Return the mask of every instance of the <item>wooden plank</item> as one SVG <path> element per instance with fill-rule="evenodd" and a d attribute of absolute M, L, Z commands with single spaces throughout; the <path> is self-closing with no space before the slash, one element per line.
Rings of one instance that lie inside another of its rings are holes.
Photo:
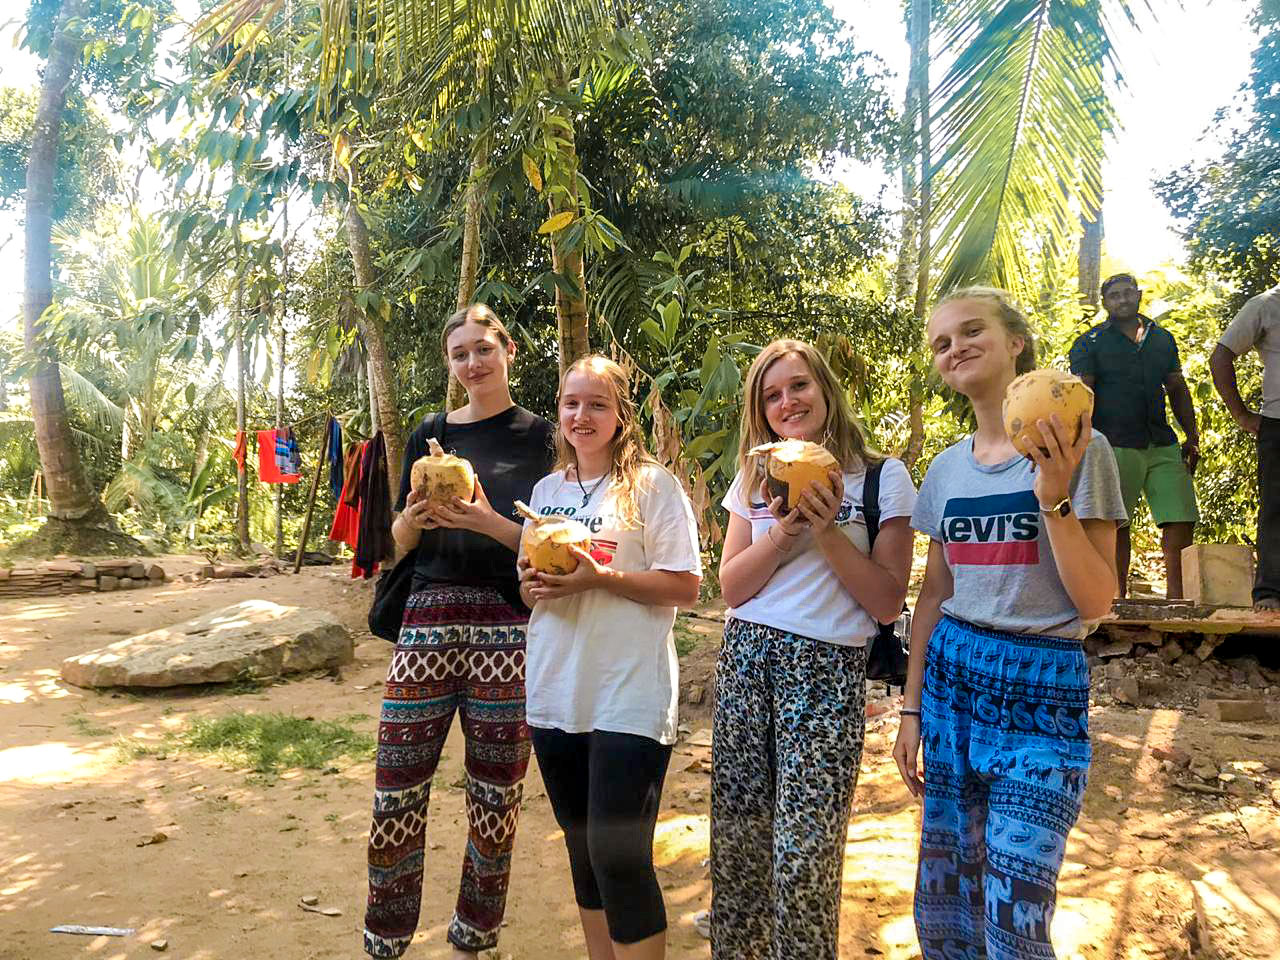
<path fill-rule="evenodd" d="M 1246 607 L 1230 607 L 1196 604 L 1186 601 L 1173 601 L 1146 599 L 1128 599 L 1114 601 L 1112 612 L 1101 621 L 1102 625 L 1136 628 L 1146 627 L 1165 633 L 1200 633 L 1210 635 L 1222 635 L 1240 633 L 1280 635 L 1280 613 L 1261 613 Z"/>

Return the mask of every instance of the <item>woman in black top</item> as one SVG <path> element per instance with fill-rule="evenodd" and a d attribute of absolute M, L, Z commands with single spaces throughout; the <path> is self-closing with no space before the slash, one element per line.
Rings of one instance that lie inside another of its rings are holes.
<path fill-rule="evenodd" d="M 410 435 L 392 532 L 399 551 L 417 550 L 414 581 L 389 671 L 380 722 L 374 806 L 368 854 L 370 884 L 365 926 L 365 950 L 372 957 L 399 957 L 407 949 L 416 928 L 421 897 L 428 790 L 456 709 L 464 731 L 469 837 L 455 912 L 447 934 L 455 958 L 468 958 L 495 945 L 504 914 L 511 854 L 530 747 L 525 718 L 525 628 L 529 614 L 519 597 L 515 558 L 522 527 L 513 517 L 513 500 L 528 500 L 534 484 L 551 470 L 551 424 L 512 402 L 507 375 L 516 344 L 489 307 L 478 304 L 457 312 L 445 325 L 441 341 L 449 368 L 467 390 L 468 404 L 442 417 L 432 414 Z M 477 476 L 475 499 L 442 507 L 423 503 L 409 487 L 413 461 L 427 453 L 427 438 L 434 436 L 445 449 L 471 461 Z"/>

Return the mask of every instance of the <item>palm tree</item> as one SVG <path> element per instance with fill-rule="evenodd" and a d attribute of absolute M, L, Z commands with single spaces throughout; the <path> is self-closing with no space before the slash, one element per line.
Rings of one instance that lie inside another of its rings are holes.
<path fill-rule="evenodd" d="M 27 351 L 37 357 L 31 376 L 31 401 L 37 444 L 48 497 L 50 518 L 66 521 L 102 520 L 102 503 L 93 494 L 72 438 L 58 364 L 45 341 L 42 317 L 52 302 L 51 263 L 51 241 L 54 176 L 67 90 L 73 80 L 85 38 L 74 25 L 84 13 L 84 0 L 66 0 L 60 10 L 44 75 L 28 161 L 25 226 L 26 233 L 24 316 L 24 340 Z"/>

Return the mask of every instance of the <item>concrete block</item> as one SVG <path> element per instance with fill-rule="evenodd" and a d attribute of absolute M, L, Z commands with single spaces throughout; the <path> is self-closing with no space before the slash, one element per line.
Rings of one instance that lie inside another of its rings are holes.
<path fill-rule="evenodd" d="M 1254 552 L 1250 546 L 1235 544 L 1193 544 L 1182 551 L 1184 589 L 1187 599 L 1199 604 L 1247 607 L 1252 606 L 1252 591 L 1255 574 Z"/>

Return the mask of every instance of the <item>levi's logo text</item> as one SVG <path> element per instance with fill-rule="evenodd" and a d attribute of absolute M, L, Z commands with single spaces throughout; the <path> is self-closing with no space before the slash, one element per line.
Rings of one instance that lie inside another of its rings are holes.
<path fill-rule="evenodd" d="M 943 514 L 942 531 L 947 560 L 952 565 L 1034 565 L 1039 562 L 1038 538 L 1040 530 L 1039 504 L 1032 490 L 970 498 L 952 498 L 947 501 Z"/>

